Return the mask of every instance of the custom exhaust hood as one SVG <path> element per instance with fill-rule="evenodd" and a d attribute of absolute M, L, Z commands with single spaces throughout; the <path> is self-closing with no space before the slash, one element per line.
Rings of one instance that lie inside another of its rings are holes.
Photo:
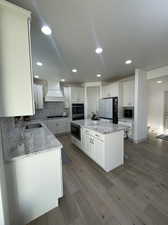
<path fill-rule="evenodd" d="M 61 83 L 58 83 L 54 85 L 52 85 L 48 83 L 48 89 L 47 93 L 45 97 L 45 102 L 64 102 L 64 99 L 63 90 L 60 84 Z"/>

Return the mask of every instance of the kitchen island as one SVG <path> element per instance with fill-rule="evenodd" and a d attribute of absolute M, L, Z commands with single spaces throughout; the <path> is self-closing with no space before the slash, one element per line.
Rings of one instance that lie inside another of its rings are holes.
<path fill-rule="evenodd" d="M 85 120 L 81 120 L 77 121 L 73 121 L 72 124 L 75 124 L 79 128 L 80 126 L 80 137 L 77 138 L 73 135 L 73 131 L 71 134 L 71 139 L 73 144 L 74 144 L 93 160 L 101 167 L 107 172 L 108 172 L 119 166 L 123 165 L 124 161 L 124 134 L 125 126 L 114 124 L 112 122 Z"/>
<path fill-rule="evenodd" d="M 5 166 L 7 182 L 7 186 L 9 205 L 10 219 L 11 225 L 22 225 L 26 224 L 58 206 L 58 201 L 63 195 L 62 172 L 62 164 L 61 153 L 62 145 L 48 129 L 44 124 L 35 122 L 37 123 L 26 124 L 22 127 L 16 129 L 15 134 L 19 129 L 20 136 L 14 137 L 14 132 L 12 138 L 9 139 L 8 148 L 6 149 L 5 160 Z"/>

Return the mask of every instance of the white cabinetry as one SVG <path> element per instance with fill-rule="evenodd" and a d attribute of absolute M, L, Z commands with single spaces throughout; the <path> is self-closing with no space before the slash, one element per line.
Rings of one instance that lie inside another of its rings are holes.
<path fill-rule="evenodd" d="M 64 87 L 64 104 L 65 108 L 69 108 L 70 106 L 70 88 L 68 87 Z"/>
<path fill-rule="evenodd" d="M 103 168 L 105 165 L 105 160 L 104 162 L 105 158 L 105 155 L 103 151 L 105 147 L 104 142 L 100 140 L 97 138 L 95 138 L 94 141 L 94 151 L 95 155 L 94 159 L 100 166 L 101 164 Z"/>
<path fill-rule="evenodd" d="M 91 137 L 88 130 L 87 129 L 83 129 L 83 136 L 82 137 L 83 141 L 82 139 L 83 147 L 83 151 L 89 156 L 91 156 Z"/>
<path fill-rule="evenodd" d="M 123 84 L 123 106 L 126 107 L 130 106 L 134 106 L 134 80 L 129 80 L 131 81 L 124 81 Z"/>
<path fill-rule="evenodd" d="M 70 122 L 69 118 L 63 118 L 59 119 L 51 119 L 47 120 L 47 123 L 45 119 L 45 123 L 49 130 L 54 134 L 69 133 L 70 131 Z"/>
<path fill-rule="evenodd" d="M 119 95 L 119 82 L 114 82 L 116 83 L 113 83 L 103 86 L 102 91 L 102 96 L 103 98 L 112 97 L 118 97 Z"/>
<path fill-rule="evenodd" d="M 83 151 L 85 153 L 107 172 L 108 172 L 117 167 L 123 164 L 124 150 L 123 152 L 124 146 L 123 148 L 124 135 L 124 131 L 120 131 L 114 132 L 110 134 L 106 134 L 104 135 L 92 130 L 86 128 L 82 128 L 82 136 L 81 134 L 82 141 L 81 139 L 82 146 L 81 148 Z"/>
<path fill-rule="evenodd" d="M 1 58 L 0 79 L 0 116 L 11 117 L 15 116 L 34 115 L 33 89 L 32 84 L 33 84 L 32 73 L 31 53 L 30 38 L 30 20 L 31 16 L 29 11 L 23 9 L 12 4 L 7 1 L 0 0 L 0 39 L 0 54 Z"/>
<path fill-rule="evenodd" d="M 29 224 L 33 220 L 37 218 L 46 213 L 52 209 L 58 206 L 58 199 L 63 196 L 62 172 L 62 168 L 61 149 L 57 148 L 52 150 L 47 149 L 42 153 L 36 154 L 32 154 L 28 157 L 24 157 L 10 162 L 5 164 L 6 172 L 8 195 L 9 206 L 10 216 L 10 225 L 18 225 Z"/>
<path fill-rule="evenodd" d="M 38 109 L 43 109 L 44 105 L 43 96 L 43 86 L 42 85 L 34 84 L 34 94 L 35 108 Z"/>
<path fill-rule="evenodd" d="M 71 87 L 71 102 L 74 103 L 84 103 L 84 88 L 82 87 Z"/>

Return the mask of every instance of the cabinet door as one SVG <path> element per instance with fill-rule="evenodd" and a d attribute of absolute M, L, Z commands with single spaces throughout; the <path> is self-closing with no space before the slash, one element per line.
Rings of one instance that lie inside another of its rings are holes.
<path fill-rule="evenodd" d="M 104 168 L 105 162 L 105 147 L 104 142 L 103 142 L 98 139 L 94 138 L 94 159 L 97 163 L 98 164 L 102 167 Z"/>
<path fill-rule="evenodd" d="M 58 130 L 57 124 L 57 120 L 51 119 L 49 120 L 48 121 L 48 129 L 54 134 L 56 134 Z"/>
<path fill-rule="evenodd" d="M 129 94 L 130 96 L 129 91 L 129 86 L 130 86 L 128 81 L 126 82 L 124 82 L 123 85 L 123 106 L 128 106 L 129 104 Z"/>
<path fill-rule="evenodd" d="M 112 84 L 111 87 L 111 97 L 118 97 L 119 95 L 119 82 L 116 82 Z"/>
<path fill-rule="evenodd" d="M 1 32 L 0 45 L 1 65 L 0 84 L 0 116 L 8 116 L 12 117 L 17 116 L 32 115 L 34 114 L 33 85 L 32 67 L 31 58 L 30 33 L 29 25 L 30 23 L 30 12 L 21 9 L 12 4 L 7 1 L 0 1 L 0 28 Z"/>
<path fill-rule="evenodd" d="M 78 100 L 79 98 L 79 103 L 83 103 L 84 101 L 84 88 L 79 88 L 79 93 L 78 93 L 79 95 Z"/>
<path fill-rule="evenodd" d="M 76 103 L 77 101 L 77 88 L 76 87 L 72 87 L 71 90 L 71 99 L 72 103 Z"/>
<path fill-rule="evenodd" d="M 125 81 L 123 84 L 123 106 L 133 106 L 134 104 L 134 80 L 130 80 L 132 81 Z"/>
<path fill-rule="evenodd" d="M 57 119 L 55 123 L 55 134 L 58 134 L 70 132 L 70 121 L 69 120 L 65 118 L 66 119 Z"/>
<path fill-rule="evenodd" d="M 113 83 L 112 83 L 103 87 L 102 91 L 103 93 L 103 98 L 111 97 L 115 97 L 119 96 L 119 83 L 117 82 Z"/>
<path fill-rule="evenodd" d="M 58 119 L 57 121 L 56 119 L 55 127 L 56 131 L 55 129 L 55 134 L 59 134 L 64 133 L 66 132 L 65 128 L 66 124 L 64 119 Z"/>
<path fill-rule="evenodd" d="M 92 155 L 90 154 L 91 150 L 91 146 L 90 139 L 90 135 L 85 134 L 85 138 L 84 142 L 85 146 L 84 144 L 85 148 L 84 146 L 84 151 L 88 156 Z"/>
<path fill-rule="evenodd" d="M 109 85 L 107 85 L 102 88 L 102 92 L 103 98 L 111 97 L 111 89 Z"/>

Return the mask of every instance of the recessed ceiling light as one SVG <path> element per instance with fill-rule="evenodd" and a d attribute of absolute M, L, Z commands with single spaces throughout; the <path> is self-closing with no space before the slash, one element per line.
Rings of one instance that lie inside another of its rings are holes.
<path fill-rule="evenodd" d="M 97 74 L 97 77 L 101 77 L 102 75 L 101 74 Z"/>
<path fill-rule="evenodd" d="M 44 64 L 41 62 L 37 62 L 36 65 L 41 66 Z"/>
<path fill-rule="evenodd" d="M 39 78 L 39 76 L 37 75 L 35 75 L 34 78 Z"/>
<path fill-rule="evenodd" d="M 96 53 L 97 54 L 101 54 L 103 51 L 103 49 L 99 47 L 98 48 L 97 47 L 95 51 Z"/>
<path fill-rule="evenodd" d="M 61 82 L 65 82 L 65 79 L 61 79 Z"/>
<path fill-rule="evenodd" d="M 46 35 L 51 35 L 52 33 L 52 31 L 50 27 L 46 25 L 44 25 L 44 27 L 43 25 L 41 29 L 42 33 L 44 33 Z"/>
<path fill-rule="evenodd" d="M 78 71 L 78 70 L 74 68 L 75 69 L 72 69 L 73 74 L 74 73 L 77 73 Z"/>
<path fill-rule="evenodd" d="M 158 80 L 157 83 L 160 84 L 164 82 L 162 80 Z"/>
<path fill-rule="evenodd" d="M 124 62 L 126 63 L 124 64 L 128 64 L 127 65 L 132 63 L 132 60 L 128 60 Z"/>

